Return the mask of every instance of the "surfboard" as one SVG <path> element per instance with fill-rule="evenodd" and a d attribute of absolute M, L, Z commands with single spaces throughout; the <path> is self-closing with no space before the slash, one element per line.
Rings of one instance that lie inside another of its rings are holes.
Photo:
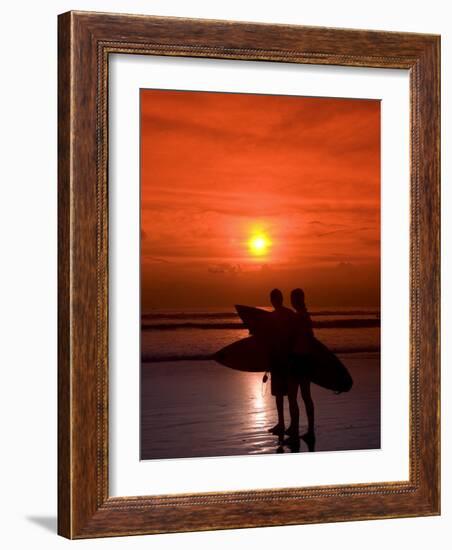
<path fill-rule="evenodd" d="M 248 372 L 264 372 L 268 370 L 270 366 L 269 361 L 269 357 L 265 349 L 260 343 L 256 337 L 252 336 L 237 341 L 223 348 L 213 355 L 213 359 L 222 365 L 236 370 Z"/>
<path fill-rule="evenodd" d="M 233 369 L 251 372 L 261 372 L 269 369 L 269 360 L 267 350 L 267 346 L 263 345 L 263 339 L 271 338 L 273 318 L 268 311 L 250 306 L 236 305 L 236 309 L 245 326 L 253 336 L 234 343 L 219 351 L 214 357 L 220 363 Z M 336 355 L 317 339 L 313 337 L 309 357 L 301 359 L 295 365 L 314 383 L 324 388 L 337 392 L 347 392 L 353 387 L 352 377 L 345 366 Z"/>
<path fill-rule="evenodd" d="M 254 307 L 241 305 L 234 305 L 244 325 L 249 330 L 250 334 L 257 338 L 267 350 L 288 346 L 289 340 L 289 331 L 291 326 L 292 315 L 295 320 L 295 314 L 290 310 L 286 310 L 286 314 L 281 317 L 273 315 L 273 312 Z"/>
<path fill-rule="evenodd" d="M 353 387 L 353 381 L 351 375 L 345 366 L 335 354 L 331 351 L 320 341 L 314 337 L 311 343 L 310 352 L 307 359 L 297 361 L 300 368 L 310 381 L 322 387 L 338 393 L 347 392 Z"/>
<path fill-rule="evenodd" d="M 255 335 L 271 330 L 271 316 L 269 311 L 254 307 L 242 305 L 235 305 L 236 310 L 245 327 L 249 330 L 250 334 Z"/>

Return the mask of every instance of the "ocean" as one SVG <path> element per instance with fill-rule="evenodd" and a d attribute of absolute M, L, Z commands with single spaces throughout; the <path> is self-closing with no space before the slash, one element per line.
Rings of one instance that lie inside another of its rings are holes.
<path fill-rule="evenodd" d="M 186 310 L 171 310 L 157 309 L 141 313 L 141 363 L 150 363 L 209 360 L 214 353 L 223 347 L 249 335 L 237 314 L 233 308 L 206 308 Z M 316 337 L 334 352 L 339 353 L 380 352 L 380 308 L 363 307 L 345 308 L 324 308 L 313 308 L 310 312 Z"/>

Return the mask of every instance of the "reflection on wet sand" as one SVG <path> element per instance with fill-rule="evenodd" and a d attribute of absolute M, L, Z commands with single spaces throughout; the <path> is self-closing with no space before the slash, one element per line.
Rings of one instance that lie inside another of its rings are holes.
<path fill-rule="evenodd" d="M 274 401 L 268 388 L 262 386 L 262 374 L 233 371 L 209 361 L 148 364 L 143 364 L 141 385 L 142 421 L 141 459 L 227 456 L 256 454 L 368 449 L 380 448 L 380 414 L 379 353 L 366 353 L 340 357 L 350 370 L 356 384 L 350 393 L 337 395 L 316 386 L 311 387 L 317 411 L 316 440 L 300 439 L 298 443 L 287 442 L 287 436 L 280 439 L 266 431 L 276 422 Z M 301 403 L 300 434 L 306 432 L 306 421 Z"/>

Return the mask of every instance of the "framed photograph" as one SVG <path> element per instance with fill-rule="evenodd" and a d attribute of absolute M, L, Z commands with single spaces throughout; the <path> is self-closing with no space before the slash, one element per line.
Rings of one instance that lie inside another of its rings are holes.
<path fill-rule="evenodd" d="M 59 15 L 58 199 L 59 213 L 58 531 L 67 539 L 432 515 L 440 514 L 439 235 L 439 144 L 440 38 L 433 35 L 78 12 Z"/>

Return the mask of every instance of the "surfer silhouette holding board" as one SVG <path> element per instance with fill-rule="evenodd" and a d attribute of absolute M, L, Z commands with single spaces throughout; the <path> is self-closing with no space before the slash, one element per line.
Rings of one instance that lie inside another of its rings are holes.
<path fill-rule="evenodd" d="M 291 418 L 291 423 L 287 431 L 290 440 L 299 440 L 299 410 L 297 402 L 298 388 L 300 387 L 302 398 L 304 402 L 308 423 L 308 429 L 306 433 L 301 436 L 310 448 L 310 443 L 314 443 L 315 439 L 314 424 L 314 404 L 311 396 L 310 381 L 308 377 L 308 370 L 310 366 L 310 354 L 312 350 L 312 344 L 314 336 L 311 319 L 305 304 L 305 297 L 304 292 L 300 287 L 291 291 L 291 304 L 295 311 L 295 333 L 291 355 L 289 361 L 288 391 L 289 407 Z"/>
<path fill-rule="evenodd" d="M 303 289 L 298 288 L 291 291 L 291 303 L 293 310 L 284 306 L 282 292 L 278 289 L 273 289 L 269 295 L 274 311 L 243 305 L 235 305 L 236 310 L 245 327 L 249 330 L 250 336 L 228 345 L 215 353 L 213 357 L 218 363 L 236 370 L 248 372 L 271 372 L 271 393 L 275 398 L 278 419 L 277 424 L 267 431 L 279 437 L 281 443 L 288 444 L 292 451 L 299 449 L 299 410 L 297 400 L 299 387 L 305 407 L 308 423 L 308 431 L 301 436 L 310 451 L 315 450 L 314 415 L 314 405 L 311 395 L 311 382 L 337 394 L 350 391 L 353 386 L 353 379 L 345 366 L 337 356 L 315 337 L 311 319 L 306 307 Z M 291 423 L 285 432 L 284 411 L 284 396 L 288 397 Z M 289 438 L 283 442 L 283 434 L 288 434 Z"/>
<path fill-rule="evenodd" d="M 267 343 L 270 361 L 271 385 L 271 392 L 275 399 L 278 419 L 277 424 L 268 430 L 270 433 L 283 437 L 285 433 L 284 408 L 284 396 L 288 396 L 289 390 L 289 365 L 290 353 L 293 345 L 296 322 L 296 313 L 283 305 L 283 295 L 281 291 L 275 288 L 270 292 L 270 300 L 274 309 L 271 313 L 271 338 L 268 338 Z"/>

